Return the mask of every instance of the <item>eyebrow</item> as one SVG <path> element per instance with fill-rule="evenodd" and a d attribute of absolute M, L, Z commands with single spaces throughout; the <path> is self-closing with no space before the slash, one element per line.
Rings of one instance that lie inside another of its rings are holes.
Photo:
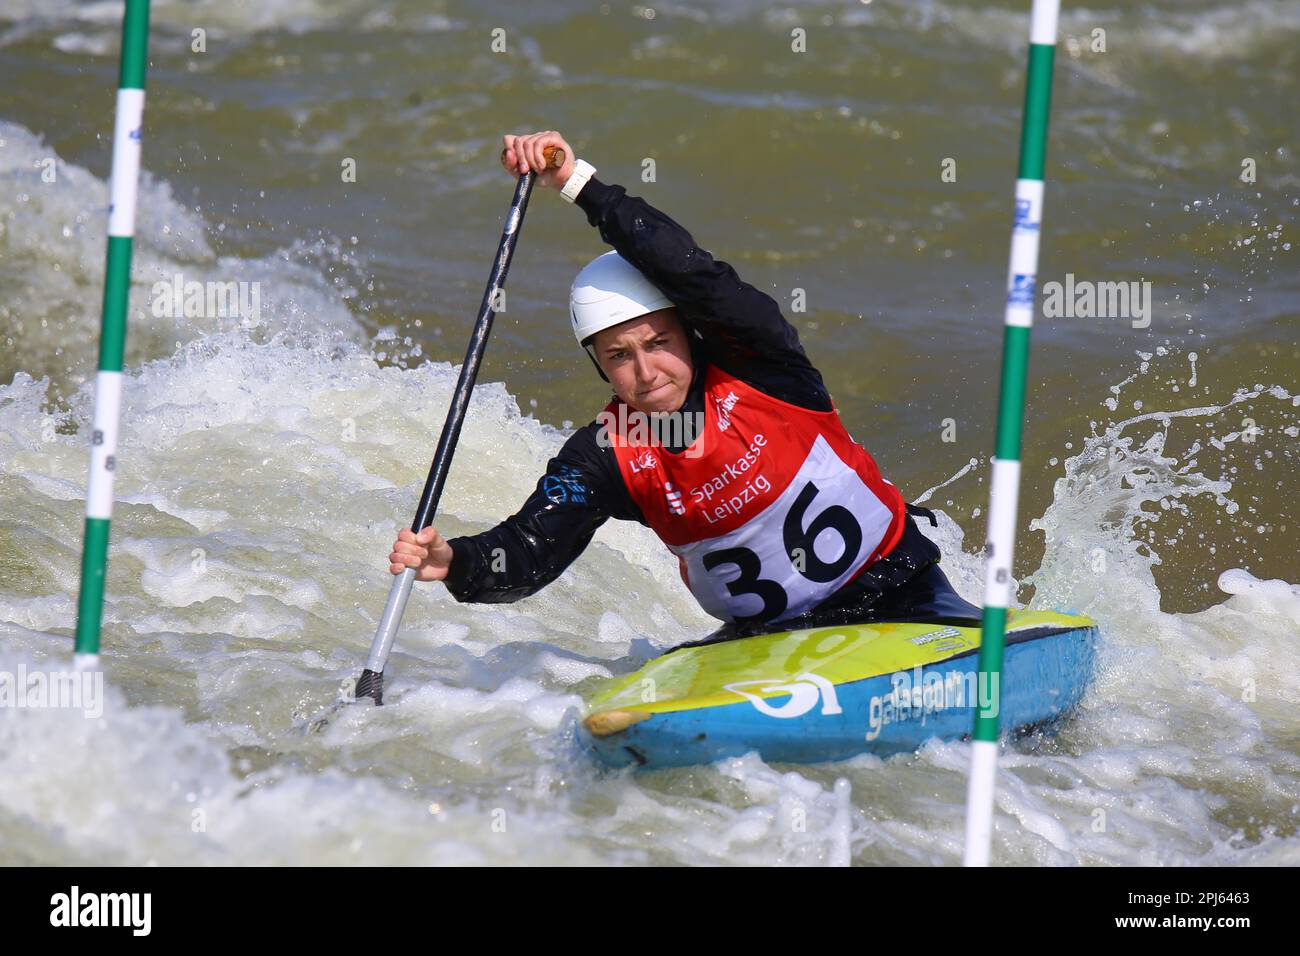
<path fill-rule="evenodd" d="M 653 342 L 659 339 L 670 336 L 670 330 L 665 330 L 653 334 L 642 340 L 642 344 Z M 625 350 L 626 346 L 616 343 L 609 346 L 605 351 L 605 355 L 610 355 L 616 352 Z"/>

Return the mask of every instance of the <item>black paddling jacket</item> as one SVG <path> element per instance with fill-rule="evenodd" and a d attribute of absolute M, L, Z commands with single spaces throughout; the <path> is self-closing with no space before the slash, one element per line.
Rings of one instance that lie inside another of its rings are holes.
<path fill-rule="evenodd" d="M 628 195 L 622 186 L 605 184 L 592 177 L 575 200 L 602 238 L 638 269 L 675 304 L 691 338 L 695 372 L 683 412 L 703 412 L 704 370 L 710 362 L 767 394 L 796 405 L 819 411 L 831 411 L 831 400 L 821 376 L 805 354 L 796 333 L 772 298 L 741 280 L 732 267 L 699 247 L 686 229 L 642 199 Z M 486 533 L 449 539 L 454 555 L 445 585 L 459 602 L 511 602 L 535 593 L 558 577 L 586 548 L 598 528 L 610 517 L 648 524 L 625 488 L 612 447 L 597 444 L 599 424 L 595 420 L 576 431 L 548 464 L 546 472 L 520 511 Z M 856 583 L 849 582 L 833 598 L 841 599 Z M 877 565 L 888 562 L 899 546 Z"/>

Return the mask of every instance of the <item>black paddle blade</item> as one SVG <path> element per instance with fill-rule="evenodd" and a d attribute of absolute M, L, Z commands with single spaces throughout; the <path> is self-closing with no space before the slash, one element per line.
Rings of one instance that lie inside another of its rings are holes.
<path fill-rule="evenodd" d="M 382 706 L 383 680 L 383 673 L 365 669 L 362 673 L 356 684 L 354 695 L 354 699 L 359 701 L 367 697 L 373 699 L 376 706 Z"/>

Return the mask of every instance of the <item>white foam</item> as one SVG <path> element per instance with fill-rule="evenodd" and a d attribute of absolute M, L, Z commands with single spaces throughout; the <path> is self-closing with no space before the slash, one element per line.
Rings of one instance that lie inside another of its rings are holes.
<path fill-rule="evenodd" d="M 168 183 L 150 176 L 147 152 L 139 192 L 129 305 L 128 362 L 171 353 L 176 342 L 190 342 L 208 333 L 243 327 L 261 341 L 283 333 L 360 342 L 363 333 L 336 290 L 316 267 L 295 260 L 307 256 L 299 247 L 258 258 L 218 257 L 209 245 L 205 218 L 176 200 Z M 16 295 L 2 307 L 23 318 L 21 336 L 9 336 L 2 344 L 25 370 L 56 375 L 67 384 L 80 384 L 95 367 L 102 295 L 86 295 L 86 289 L 102 289 L 105 263 L 108 184 L 83 168 L 65 161 L 42 139 L 20 125 L 0 120 L 0 235 L 6 243 L 6 254 L 0 261 L 0 278 Z M 258 315 L 180 314 L 168 310 L 156 284 L 173 287 L 178 276 L 183 283 L 244 283 L 259 290 Z M 53 163 L 54 182 L 44 180 L 45 162 Z"/>
<path fill-rule="evenodd" d="M 952 863 L 960 858 L 966 745 L 931 743 L 919 755 L 789 770 L 748 757 L 652 777 L 598 774 L 576 751 L 572 730 L 582 681 L 629 666 L 624 656 L 700 635 L 711 623 L 690 601 L 671 555 L 641 526 L 609 522 L 592 548 L 547 590 L 517 605 L 457 605 L 440 586 L 416 586 L 388 676 L 388 707 L 348 707 L 319 735 L 292 734 L 293 714 L 318 711 L 358 672 L 390 582 L 385 556 L 416 500 L 457 374 L 447 364 L 382 368 L 362 345 L 283 339 L 260 342 L 239 330 L 209 336 L 126 373 L 119 503 L 105 612 L 104 662 L 117 693 L 103 725 L 71 727 L 61 716 L 0 714 L 0 814 L 37 822 L 6 841 L 22 859 L 109 862 L 441 862 Z M 1139 864 L 1300 863 L 1291 820 L 1298 766 L 1283 742 L 1295 735 L 1297 587 L 1229 569 L 1220 578 L 1227 599 L 1193 615 L 1162 612 L 1149 548 L 1134 545 L 1156 502 L 1161 523 L 1185 518 L 1174 504 L 1230 497 L 1230 483 L 1206 477 L 1216 451 L 1177 449 L 1166 423 L 1223 418 L 1231 428 L 1239 401 L 1294 416 L 1289 390 L 1266 387 L 1103 425 L 1065 460 L 1050 508 L 1032 525 L 1048 537 L 1044 560 L 1033 576 L 1035 606 L 1065 605 L 1094 614 L 1103 629 L 1099 675 L 1079 714 L 1054 738 L 1008 748 L 996 821 L 995 862 Z M 66 489 L 84 481 L 88 388 L 54 421 L 47 382 L 21 374 L 0 393 L 0 522 L 26 559 L 0 577 L 0 646 L 11 663 L 70 659 L 70 628 L 81 529 L 79 506 Z M 477 390 L 437 522 L 446 534 L 489 528 L 526 497 L 565 434 L 525 416 L 502 385 Z M 982 564 L 951 517 L 940 511 L 938 528 L 920 527 L 942 545 L 945 570 L 967 599 L 977 600 Z M 1261 419 L 1260 453 L 1284 431 Z M 188 830 L 195 809 L 206 811 L 206 831 Z M 1096 548 L 1107 556 L 1101 571 L 1089 564 Z"/>

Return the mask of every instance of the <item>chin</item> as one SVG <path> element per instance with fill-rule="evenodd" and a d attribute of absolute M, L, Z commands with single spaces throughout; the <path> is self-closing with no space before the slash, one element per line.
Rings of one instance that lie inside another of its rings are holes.
<path fill-rule="evenodd" d="M 680 408 L 685 398 L 684 393 L 673 389 L 666 397 L 655 396 L 644 400 L 634 406 L 637 410 L 647 414 L 657 414 L 675 411 Z"/>

